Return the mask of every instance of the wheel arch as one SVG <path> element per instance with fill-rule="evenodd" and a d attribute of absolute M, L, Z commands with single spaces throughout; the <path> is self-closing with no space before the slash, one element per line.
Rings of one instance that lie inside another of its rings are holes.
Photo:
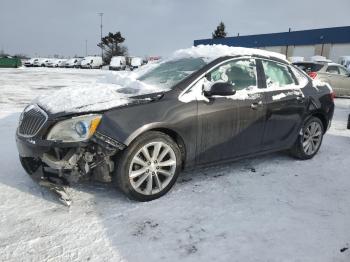
<path fill-rule="evenodd" d="M 131 144 L 135 139 L 144 134 L 151 131 L 155 131 L 163 133 L 171 137 L 179 147 L 181 153 L 182 163 L 182 168 L 184 168 L 186 161 L 186 145 L 181 135 L 173 129 L 172 128 L 155 125 L 147 125 L 147 126 L 137 130 L 132 134 L 129 136 L 125 143 L 127 146 Z"/>
<path fill-rule="evenodd" d="M 328 126 L 328 121 L 329 123 L 328 119 L 325 114 L 320 111 L 314 111 L 316 112 L 312 112 L 307 119 L 309 119 L 311 117 L 315 117 L 321 120 L 322 124 L 323 124 L 324 132 L 324 134 L 327 130 Z"/>

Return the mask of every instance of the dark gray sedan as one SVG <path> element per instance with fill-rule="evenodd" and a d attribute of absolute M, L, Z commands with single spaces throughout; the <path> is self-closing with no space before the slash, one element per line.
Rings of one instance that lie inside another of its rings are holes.
<path fill-rule="evenodd" d="M 146 87 L 159 86 L 158 90 L 143 88 L 143 95 L 134 95 L 139 88 L 127 83 L 121 88 L 107 94 L 113 98 L 117 96 L 118 104 L 111 104 L 114 100 L 108 100 L 103 109 L 95 106 L 102 105 L 97 98 L 85 106 L 80 102 L 93 98 L 92 92 L 54 94 L 49 100 L 38 100 L 25 108 L 21 115 L 16 135 L 16 140 L 21 162 L 25 170 L 32 176 L 38 174 L 45 184 L 59 180 L 66 184 L 81 179 L 99 178 L 105 182 L 112 182 L 130 198 L 141 201 L 149 201 L 160 197 L 170 190 L 182 170 L 230 161 L 276 151 L 289 150 L 292 155 L 300 159 L 310 159 L 316 155 L 321 145 L 323 136 L 330 125 L 334 109 L 333 94 L 327 85 L 317 85 L 305 74 L 286 61 L 277 57 L 272 53 L 260 55 L 259 50 L 221 48 L 225 51 L 222 56 L 215 57 L 210 61 L 203 56 L 218 53 L 221 47 L 201 47 L 180 53 L 177 57 L 160 63 L 139 77 L 134 82 Z M 57 103 L 57 99 L 69 100 L 75 97 L 77 111 Z M 101 89 L 98 95 L 99 99 L 104 96 Z"/>

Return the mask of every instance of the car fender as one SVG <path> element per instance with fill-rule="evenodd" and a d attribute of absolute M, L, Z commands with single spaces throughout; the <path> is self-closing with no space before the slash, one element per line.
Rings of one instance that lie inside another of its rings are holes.
<path fill-rule="evenodd" d="M 144 125 L 137 129 L 128 136 L 125 141 L 125 145 L 129 145 L 138 137 L 144 133 L 151 130 L 160 129 L 168 129 L 176 133 L 176 131 L 169 127 L 166 123 L 160 122 L 153 122 L 155 123 L 151 123 Z"/>
<path fill-rule="evenodd" d="M 163 132 L 169 135 L 177 140 L 178 137 L 186 147 L 186 158 L 188 163 L 194 160 L 196 150 L 197 128 L 197 103 L 182 103 L 176 100 L 161 99 L 160 101 L 148 102 L 136 105 L 132 105 L 127 107 L 118 108 L 105 112 L 102 117 L 101 122 L 97 130 L 100 133 L 128 147 L 137 137 L 150 130 L 155 130 Z"/>

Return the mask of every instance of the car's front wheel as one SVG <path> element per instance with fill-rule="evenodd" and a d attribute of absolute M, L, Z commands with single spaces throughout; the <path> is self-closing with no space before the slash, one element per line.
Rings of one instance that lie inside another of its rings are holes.
<path fill-rule="evenodd" d="M 298 158 L 303 160 L 310 159 L 316 155 L 320 148 L 323 139 L 324 129 L 323 125 L 320 119 L 316 117 L 311 117 L 305 122 L 297 139 L 294 145 L 291 150 L 292 155 Z"/>
<path fill-rule="evenodd" d="M 115 176 L 115 180 L 119 188 L 130 198 L 139 201 L 150 201 L 159 198 L 168 192 L 174 184 L 181 168 L 181 153 L 179 147 L 171 137 L 161 132 L 152 131 L 146 133 L 137 139 L 124 151 L 119 159 Z"/>

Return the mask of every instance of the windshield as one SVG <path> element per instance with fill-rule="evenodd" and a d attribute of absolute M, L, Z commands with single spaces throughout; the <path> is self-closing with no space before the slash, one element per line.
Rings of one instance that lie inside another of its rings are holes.
<path fill-rule="evenodd" d="M 138 78 L 138 80 L 150 85 L 164 89 L 168 89 L 181 81 L 194 72 L 198 70 L 207 64 L 202 58 L 184 58 L 182 59 L 174 60 L 161 63 L 160 65 Z"/>

